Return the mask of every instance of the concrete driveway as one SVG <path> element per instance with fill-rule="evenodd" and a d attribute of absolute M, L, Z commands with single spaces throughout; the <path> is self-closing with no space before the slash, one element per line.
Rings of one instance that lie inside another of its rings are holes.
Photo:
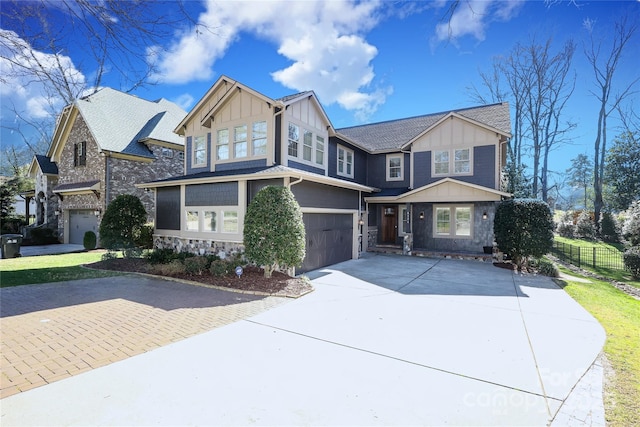
<path fill-rule="evenodd" d="M 370 255 L 310 273 L 317 291 L 249 318 L 176 343 L 2 400 L 2 425 L 474 425 L 547 425 L 554 419 L 581 425 L 568 411 L 581 410 L 583 424 L 604 424 L 597 386 L 594 401 L 582 396 L 569 408 L 562 403 L 583 384 L 605 341 L 604 331 L 594 319 L 548 278 L 518 275 L 482 262 L 427 259 L 384 255 Z"/>

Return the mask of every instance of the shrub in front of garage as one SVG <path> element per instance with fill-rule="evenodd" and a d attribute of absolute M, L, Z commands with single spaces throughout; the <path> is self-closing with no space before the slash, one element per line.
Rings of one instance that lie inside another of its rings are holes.
<path fill-rule="evenodd" d="M 260 190 L 248 206 L 244 224 L 244 237 L 245 255 L 248 261 L 264 268 L 264 277 L 271 277 L 272 272 L 278 269 L 290 269 L 301 265 L 305 256 L 305 231 L 301 209 L 290 189 L 283 187 L 268 186 Z"/>
<path fill-rule="evenodd" d="M 141 230 L 145 223 L 147 218 L 147 213 L 142 203 L 138 197 L 131 195 L 119 195 L 109 204 L 105 212 L 100 225 L 99 232 L 102 245 L 106 248 L 112 250 L 125 249 L 135 247 L 136 239 L 140 234 Z"/>

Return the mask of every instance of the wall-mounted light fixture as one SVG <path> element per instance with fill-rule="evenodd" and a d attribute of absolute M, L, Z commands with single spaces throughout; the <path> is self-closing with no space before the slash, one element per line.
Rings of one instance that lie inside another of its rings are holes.
<path fill-rule="evenodd" d="M 100 216 L 101 213 L 101 209 L 100 208 L 96 208 L 98 209 L 94 210 L 94 214 L 96 217 Z"/>
<path fill-rule="evenodd" d="M 483 220 L 487 220 L 488 219 L 488 215 L 486 211 L 484 213 L 483 211 L 482 218 Z"/>
<path fill-rule="evenodd" d="M 362 218 L 360 220 L 359 218 L 358 224 L 359 226 L 363 226 L 364 224 L 364 222 Z"/>
<path fill-rule="evenodd" d="M 62 210 L 59 208 L 54 211 L 55 216 L 58 216 L 62 214 Z"/>
<path fill-rule="evenodd" d="M 424 212 L 425 211 L 421 211 L 419 214 L 419 218 L 420 220 L 424 220 L 425 215 Z"/>

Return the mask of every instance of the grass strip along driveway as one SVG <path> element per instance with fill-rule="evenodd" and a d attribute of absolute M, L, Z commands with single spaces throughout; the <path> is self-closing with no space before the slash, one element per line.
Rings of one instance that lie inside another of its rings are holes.
<path fill-rule="evenodd" d="M 122 274 L 112 271 L 98 271 L 84 268 L 80 265 L 101 261 L 102 251 L 93 251 L 95 252 L 74 253 L 58 255 L 49 255 L 34 257 L 15 258 L 0 260 L 0 287 L 6 287 L 30 284 L 35 284 L 84 279 L 108 277 Z"/>
<path fill-rule="evenodd" d="M 589 277 L 586 282 L 566 280 L 562 280 L 562 286 L 566 292 L 593 315 L 605 329 L 607 337 L 604 348 L 604 352 L 614 371 L 614 375 L 606 379 L 604 400 L 606 421 L 609 426 L 625 426 L 640 425 L 640 301 L 617 289 L 606 281 L 602 281 Z M 561 271 L 571 275 L 577 274 L 560 266 Z"/>

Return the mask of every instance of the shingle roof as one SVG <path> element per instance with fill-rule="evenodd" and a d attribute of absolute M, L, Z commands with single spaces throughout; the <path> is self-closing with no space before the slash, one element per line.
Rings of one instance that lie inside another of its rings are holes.
<path fill-rule="evenodd" d="M 164 99 L 149 101 L 109 88 L 104 88 L 93 94 L 76 101 L 76 105 L 101 149 L 116 152 L 152 158 L 151 151 L 140 141 L 148 138 L 183 145 L 183 138 L 173 133 L 175 127 L 187 113 L 175 104 Z"/>
<path fill-rule="evenodd" d="M 303 91 L 305 92 L 301 92 L 294 94 L 289 95 L 276 99 L 276 101 L 280 101 L 284 103 L 286 103 L 291 100 L 306 95 L 311 95 L 315 93 L 312 91 Z"/>
<path fill-rule="evenodd" d="M 56 175 L 58 174 L 58 169 L 57 165 L 53 162 L 51 162 L 50 158 L 44 155 L 35 155 L 36 160 L 43 174 Z"/>
<path fill-rule="evenodd" d="M 358 126 L 336 129 L 337 133 L 346 137 L 367 150 L 374 151 L 397 150 L 443 118 L 452 112 L 459 115 L 484 124 L 506 134 L 510 134 L 510 122 L 509 107 L 507 103 L 501 103 L 484 106 L 434 113 L 426 115 Z"/>

